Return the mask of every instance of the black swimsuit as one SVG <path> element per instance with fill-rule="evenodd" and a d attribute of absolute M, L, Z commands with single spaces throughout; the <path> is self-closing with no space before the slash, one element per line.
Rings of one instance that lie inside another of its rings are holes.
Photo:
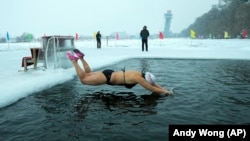
<path fill-rule="evenodd" d="M 107 80 L 106 84 L 111 85 L 115 85 L 111 83 L 110 82 L 111 76 L 114 71 L 115 70 L 107 69 L 103 71 L 102 72 L 105 76 Z"/>
<path fill-rule="evenodd" d="M 102 72 L 106 78 L 107 80 L 106 84 L 111 85 L 115 85 L 110 82 L 111 76 L 114 71 L 115 70 L 107 69 L 105 70 L 102 71 Z M 126 84 L 125 81 L 125 69 L 122 69 L 122 70 L 124 73 L 124 84 L 120 84 L 118 85 L 124 86 L 129 89 L 133 88 L 136 84 Z"/>

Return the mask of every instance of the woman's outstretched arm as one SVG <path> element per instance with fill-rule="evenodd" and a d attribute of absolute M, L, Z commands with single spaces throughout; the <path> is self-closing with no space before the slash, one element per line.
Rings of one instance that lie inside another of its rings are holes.
<path fill-rule="evenodd" d="M 150 85 L 152 84 L 150 84 L 143 78 L 139 76 L 138 76 L 135 78 L 138 84 L 139 84 L 146 89 L 152 91 L 153 93 L 160 94 L 171 94 L 171 92 L 164 88 L 156 84 Z"/>

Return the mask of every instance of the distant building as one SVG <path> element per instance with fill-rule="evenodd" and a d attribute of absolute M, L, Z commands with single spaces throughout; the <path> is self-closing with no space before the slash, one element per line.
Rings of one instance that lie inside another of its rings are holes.
<path fill-rule="evenodd" d="M 164 32 L 165 37 L 169 37 L 171 33 L 170 28 L 171 21 L 172 17 L 172 13 L 171 10 L 168 10 L 167 13 L 164 14 L 165 19 L 165 23 Z"/>

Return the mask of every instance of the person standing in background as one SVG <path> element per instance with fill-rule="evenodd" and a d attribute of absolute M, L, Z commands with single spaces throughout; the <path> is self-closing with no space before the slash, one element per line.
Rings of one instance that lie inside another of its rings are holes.
<path fill-rule="evenodd" d="M 147 30 L 147 26 L 144 26 L 140 33 L 141 38 L 142 42 L 142 51 L 144 51 L 144 44 L 146 47 L 146 51 L 148 51 L 148 43 L 149 31 Z"/>
<path fill-rule="evenodd" d="M 100 49 L 101 47 L 101 35 L 99 30 L 96 35 L 97 44 L 97 48 Z"/>

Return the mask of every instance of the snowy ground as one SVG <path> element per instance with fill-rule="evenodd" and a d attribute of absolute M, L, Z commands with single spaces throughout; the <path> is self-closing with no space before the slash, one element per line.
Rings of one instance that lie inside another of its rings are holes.
<path fill-rule="evenodd" d="M 96 70 L 107 65 L 116 63 L 125 59 L 138 57 L 147 58 L 161 58 L 202 59 L 237 59 L 250 60 L 250 40 L 233 39 L 229 40 L 209 40 L 211 39 L 203 40 L 179 39 L 149 40 L 149 52 L 141 52 L 141 44 L 140 40 L 122 40 L 114 41 L 116 40 L 109 41 L 107 47 L 107 43 L 103 38 L 102 43 L 102 49 L 97 49 L 95 40 L 81 41 L 75 41 L 75 47 L 79 49 L 85 53 L 86 57 L 85 57 L 92 69 L 92 70 Z M 35 71 L 21 72 L 17 70 L 24 70 L 21 66 L 22 57 L 26 56 L 30 56 L 30 47 L 41 47 L 41 43 L 12 43 L 6 44 L 0 44 L 0 57 L 1 61 L 0 76 L 0 88 L 1 92 L 0 97 L 0 108 L 13 103 L 22 98 L 41 90 L 46 89 L 74 78 L 75 74 L 75 70 L 72 68 L 68 69 L 44 70 L 39 69 Z"/>

